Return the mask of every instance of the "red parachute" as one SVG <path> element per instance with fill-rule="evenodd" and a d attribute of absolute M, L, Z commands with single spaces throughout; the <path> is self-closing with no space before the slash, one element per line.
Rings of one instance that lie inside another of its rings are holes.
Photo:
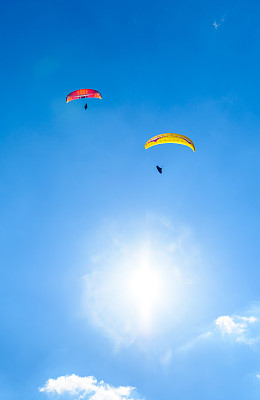
<path fill-rule="evenodd" d="M 90 89 L 81 89 L 74 91 L 67 95 L 66 100 L 67 103 L 73 100 L 84 98 L 97 98 L 102 99 L 101 93 L 96 90 Z"/>

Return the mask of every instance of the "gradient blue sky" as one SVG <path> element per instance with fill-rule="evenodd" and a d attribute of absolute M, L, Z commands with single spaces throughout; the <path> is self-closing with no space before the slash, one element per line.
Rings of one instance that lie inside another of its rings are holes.
<path fill-rule="evenodd" d="M 139 399 L 154 400 L 179 399 L 183 400 L 260 399 L 259 203 L 260 199 L 259 179 L 260 115 L 259 91 L 260 77 L 260 1 L 169 1 L 153 2 L 142 0 L 128 2 L 76 0 L 16 1 L 1 4 L 1 37 L 0 200 L 1 330 L 0 398 L 5 400 L 62 399 L 125 400 Z M 146 151 L 143 145 L 151 136 L 165 132 L 183 133 L 195 142 L 196 152 L 179 145 L 156 146 Z M 89 108 L 84 112 L 84 101 L 65 102 L 66 95 L 73 90 L 86 87 L 100 90 L 103 100 L 88 100 Z M 90 393 L 78 383 L 93 375 L 96 380 Z M 163 164 L 163 174 L 159 175 L 154 167 Z M 126 393 L 115 392 L 117 387 L 126 387 Z M 145 277 L 139 274 L 145 266 Z M 75 382 L 74 390 L 67 382 Z"/>

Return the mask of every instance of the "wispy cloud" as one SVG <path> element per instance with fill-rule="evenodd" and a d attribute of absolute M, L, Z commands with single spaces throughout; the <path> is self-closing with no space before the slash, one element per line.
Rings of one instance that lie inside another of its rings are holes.
<path fill-rule="evenodd" d="M 218 317 L 215 321 L 215 325 L 218 331 L 222 337 L 228 337 L 234 340 L 234 341 L 250 345 L 254 344 L 259 341 L 259 336 L 253 337 L 251 330 L 252 325 L 256 325 L 257 322 L 259 326 L 259 320 L 254 316 L 237 316 L 239 315 L 230 316 L 226 315 Z"/>
<path fill-rule="evenodd" d="M 239 343 L 250 346 L 256 346 L 260 341 L 260 304 L 257 303 L 243 315 L 231 314 L 233 315 L 222 315 L 217 318 L 211 323 L 206 332 L 200 334 L 192 339 L 184 345 L 178 348 L 178 351 L 187 351 L 197 346 L 199 346 L 206 341 L 210 343 L 210 341 L 214 341 L 214 343 L 221 341 L 225 341 L 231 343 Z"/>
<path fill-rule="evenodd" d="M 114 387 L 108 384 L 103 381 L 98 382 L 93 376 L 81 377 L 73 374 L 71 375 L 61 376 L 56 379 L 49 379 L 43 387 L 39 388 L 40 392 L 50 393 L 60 395 L 64 394 L 73 395 L 77 395 L 78 399 L 99 400 L 137 400 L 135 393 L 135 388 L 130 386 L 126 386 Z"/>
<path fill-rule="evenodd" d="M 223 16 L 220 21 L 220 22 L 217 23 L 216 19 L 213 23 L 214 28 L 217 29 L 222 25 L 225 20 L 225 17 Z"/>
<path fill-rule="evenodd" d="M 234 338 L 238 342 L 246 343 L 247 344 L 251 344 L 256 339 L 248 337 L 250 329 L 250 325 L 257 323 L 257 318 L 253 316 L 247 317 L 242 317 L 238 315 L 234 316 L 224 315 L 219 317 L 215 320 L 215 324 L 221 335 L 227 335 Z"/>
<path fill-rule="evenodd" d="M 214 322 L 214 326 L 215 328 L 213 332 L 220 338 L 223 340 L 228 340 L 232 342 L 241 343 L 251 346 L 256 345 L 260 342 L 260 303 L 256 303 L 250 307 L 247 312 L 239 314 L 223 315 L 218 317 Z"/>
<path fill-rule="evenodd" d="M 170 364 L 172 360 L 172 350 L 169 348 L 162 356 L 160 362 L 161 360 L 161 364 L 166 367 L 166 366 Z"/>
<path fill-rule="evenodd" d="M 209 331 L 196 336 L 192 339 L 177 349 L 178 352 L 186 352 L 199 345 L 201 345 L 201 343 L 205 343 L 206 340 L 208 340 L 213 337 L 213 333 L 210 331 Z"/>

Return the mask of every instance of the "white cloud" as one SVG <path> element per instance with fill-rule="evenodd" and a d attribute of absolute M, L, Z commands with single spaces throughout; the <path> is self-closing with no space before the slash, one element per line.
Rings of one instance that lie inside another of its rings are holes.
<path fill-rule="evenodd" d="M 79 395 L 78 399 L 99 400 L 133 400 L 138 398 L 134 395 L 135 389 L 134 387 L 126 386 L 114 387 L 107 384 L 102 381 L 98 382 L 93 376 L 82 377 L 72 374 L 73 375 L 61 376 L 56 379 L 49 379 L 43 387 L 39 388 L 39 391 L 42 392 L 51 393 L 60 395 L 64 394 L 75 395 Z"/>
<path fill-rule="evenodd" d="M 199 346 L 206 341 L 214 341 L 225 340 L 231 343 L 242 343 L 249 346 L 256 346 L 260 341 L 260 303 L 255 303 L 248 311 L 246 316 L 244 315 L 222 315 L 215 319 L 209 330 L 195 337 L 184 345 L 179 347 L 177 351 L 188 351 L 195 347 Z"/>
<path fill-rule="evenodd" d="M 74 374 L 68 376 L 62 376 L 55 379 L 49 379 L 46 383 L 44 387 L 40 388 L 40 392 L 44 392 L 61 394 L 65 392 L 68 392 L 72 394 L 75 394 L 79 392 L 84 391 L 87 393 L 93 391 L 96 386 L 97 382 L 95 378 L 91 376 L 87 377 L 80 377 Z"/>
<path fill-rule="evenodd" d="M 170 364 L 172 360 L 172 350 L 169 348 L 162 356 L 160 361 L 163 366 L 166 366 Z"/>
<path fill-rule="evenodd" d="M 223 337 L 225 336 L 230 338 L 237 342 L 240 342 L 246 344 L 251 345 L 255 343 L 259 340 L 259 336 L 252 335 L 251 329 L 252 325 L 257 323 L 258 319 L 254 316 L 244 317 L 246 316 L 231 316 L 225 315 L 227 316 L 222 316 L 218 317 L 215 321 L 215 325 L 217 329 Z"/>
<path fill-rule="evenodd" d="M 246 325 L 247 324 L 238 322 L 239 323 L 235 323 L 233 318 L 229 316 L 220 316 L 220 317 L 216 319 L 215 323 L 216 325 L 220 330 L 222 334 L 225 334 L 226 333 L 230 335 L 233 334 L 238 335 L 242 334 L 245 330 L 246 329 Z"/>

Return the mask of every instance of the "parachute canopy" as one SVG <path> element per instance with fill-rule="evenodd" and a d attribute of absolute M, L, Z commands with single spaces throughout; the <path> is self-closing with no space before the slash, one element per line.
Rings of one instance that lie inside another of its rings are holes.
<path fill-rule="evenodd" d="M 84 98 L 98 98 L 102 99 L 101 93 L 95 90 L 91 89 L 81 89 L 74 91 L 67 95 L 66 100 L 67 103 L 73 100 Z"/>
<path fill-rule="evenodd" d="M 183 135 L 174 133 L 165 133 L 153 137 L 147 141 L 145 145 L 145 149 L 147 149 L 155 145 L 166 143 L 175 143 L 185 145 L 189 147 L 195 152 L 195 147 L 193 142 L 187 137 Z"/>

